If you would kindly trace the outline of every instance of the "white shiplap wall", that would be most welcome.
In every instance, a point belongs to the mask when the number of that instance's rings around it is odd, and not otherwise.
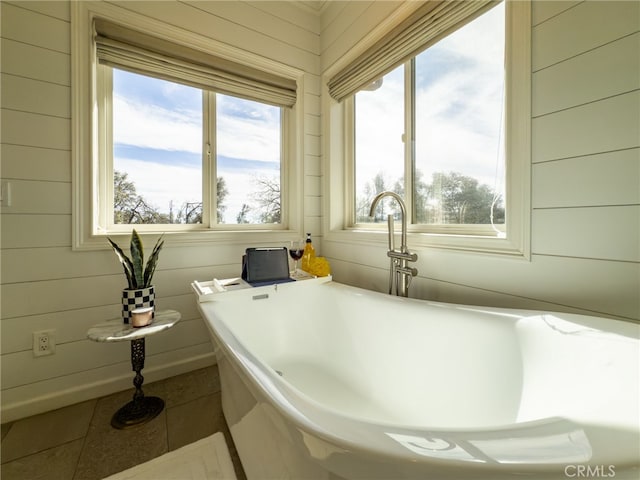
[[[70,6],[68,2],[6,1],[1,2],[2,41],[2,180],[11,183],[12,205],[1,209],[1,350],[2,422],[130,387],[132,379],[128,344],[100,344],[86,340],[86,330],[93,324],[119,316],[119,292],[124,286],[124,277],[113,253],[107,250],[86,252],[71,251],[72,229],[70,51]],[[121,7],[215,39],[305,71],[303,96],[300,100],[304,107],[304,229],[320,237],[321,196],[319,79],[320,67],[319,18],[311,12],[284,2],[157,2],[114,2]],[[148,339],[145,375],[147,382],[212,363],[212,347],[189,286],[191,280],[238,275],[241,255],[247,245],[217,243],[213,245],[181,247],[168,245],[162,252],[156,278],[159,308],[180,310],[183,320],[171,330]],[[34,358],[32,352],[32,331],[54,328],[57,346],[55,355]]]
[[[640,320],[639,216],[640,191],[639,23],[638,2],[544,2],[533,3],[533,74],[532,261],[438,249],[418,250],[420,276],[411,286],[413,296],[455,302],[589,312]],[[128,345],[101,345],[84,339],[89,325],[118,316],[118,293],[123,285],[122,274],[110,251],[71,252],[70,51],[69,3],[65,2],[2,2],[2,161],[0,175],[12,184],[12,206],[1,208],[1,364],[2,422],[131,386]],[[412,4],[396,2],[326,2],[320,17],[285,2],[123,2],[122,6],[307,71],[304,86],[304,229],[321,238],[323,178],[321,139],[320,76],[378,25]],[[213,246],[169,247],[163,250],[157,280],[160,307],[180,309],[184,319],[175,329],[147,341],[146,381],[212,362],[210,344],[188,287],[190,280],[237,274],[243,245],[217,244]],[[330,257],[336,280],[385,291],[388,261],[382,246],[320,241],[321,253]],[[55,328],[58,351],[51,357],[32,358],[31,331]]]
[[[500,256],[430,248],[411,248],[419,254],[418,275],[410,287],[411,296],[451,302],[571,311],[640,321],[640,2],[584,1],[534,1],[532,8],[532,164],[531,261]],[[323,73],[329,69],[362,40],[376,34],[374,29],[396,11],[386,2],[329,2],[323,15],[321,47]],[[343,235],[338,242],[326,238],[322,245],[332,262],[335,280],[381,291],[386,291],[388,262],[384,247],[345,241]]]

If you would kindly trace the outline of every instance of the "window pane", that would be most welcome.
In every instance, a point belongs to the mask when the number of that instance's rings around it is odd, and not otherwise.
[[[171,223],[202,223],[202,94],[201,90],[162,80],[113,69],[113,158],[114,180],[114,223],[166,224]]]
[[[390,190],[403,195],[404,189],[404,146],[403,142],[404,126],[404,66],[400,66],[366,89],[355,94],[355,223],[374,221],[368,216],[372,198],[383,190]],[[390,213],[395,213],[396,204],[385,198],[376,212],[377,217],[384,218]]]
[[[217,120],[217,141],[216,139],[218,188],[217,220],[219,224],[250,224],[281,223],[281,186],[280,182],[281,154],[281,108],[235,97],[220,94],[216,96]]]
[[[505,220],[504,205],[504,154],[503,145],[504,71],[504,2],[439,42],[416,57],[415,146],[416,153],[414,179],[414,210],[416,223],[443,224],[492,224],[503,224]]]

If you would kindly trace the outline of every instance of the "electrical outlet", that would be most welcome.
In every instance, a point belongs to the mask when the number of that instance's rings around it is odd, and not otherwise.
[[[35,357],[41,356],[50,355],[55,353],[55,330],[45,330],[43,331],[39,331],[33,332],[33,352]]]

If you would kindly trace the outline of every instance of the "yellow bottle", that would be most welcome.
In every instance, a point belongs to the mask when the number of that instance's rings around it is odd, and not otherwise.
[[[307,232],[307,236],[306,240],[303,254],[302,258],[301,269],[305,271],[310,272],[310,264],[312,259],[315,259],[315,250],[311,238],[311,234]]]

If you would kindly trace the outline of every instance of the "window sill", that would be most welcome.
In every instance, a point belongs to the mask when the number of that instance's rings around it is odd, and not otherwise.
[[[497,254],[529,260],[530,254],[527,244],[518,239],[500,238],[496,236],[469,235],[414,232],[408,231],[407,236],[408,249],[437,248],[473,252],[481,254]],[[325,236],[325,240],[329,242],[333,241],[342,243],[375,245],[387,247],[388,238],[386,226],[380,225],[380,227],[344,229],[331,231]],[[395,233],[399,237],[399,230]]]
[[[244,245],[248,246],[258,244],[270,245],[287,243],[293,239],[300,237],[300,233],[294,230],[280,230],[254,229],[241,231],[237,230],[230,231],[215,230],[175,231],[148,228],[138,230],[142,237],[156,237],[163,234],[165,239],[171,246],[218,245],[224,244],[235,245]],[[112,238],[117,244],[130,238],[130,231],[126,232],[112,232],[90,235],[86,238],[76,242],[73,249],[77,251],[85,251],[107,249],[111,248],[107,241],[107,237]]]

